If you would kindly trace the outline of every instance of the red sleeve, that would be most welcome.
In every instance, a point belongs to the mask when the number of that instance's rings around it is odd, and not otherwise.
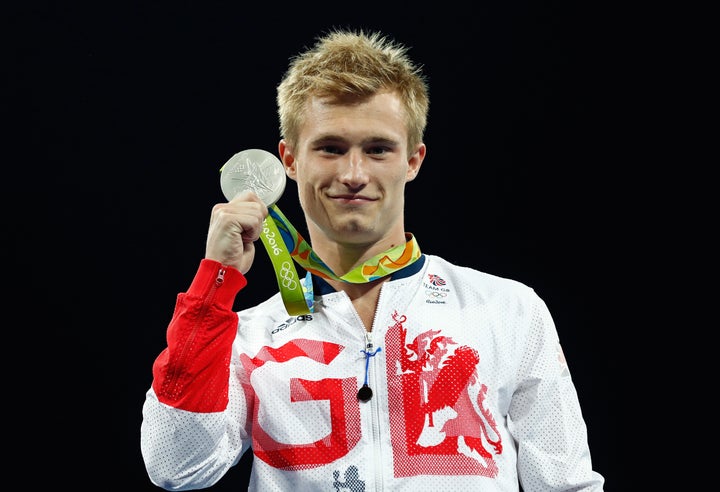
[[[224,411],[228,402],[229,368],[232,347],[237,331],[238,318],[232,307],[236,294],[248,283],[243,274],[231,267],[226,267],[213,260],[203,259],[187,292],[178,295],[174,312],[167,331],[167,346],[156,359],[153,365],[153,388],[160,402],[176,408],[200,413]]]

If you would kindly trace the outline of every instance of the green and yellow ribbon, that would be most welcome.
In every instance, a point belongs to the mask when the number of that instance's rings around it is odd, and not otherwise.
[[[269,209],[269,215],[264,219],[261,239],[271,259],[285,307],[290,315],[308,314],[312,312],[312,288],[309,276],[304,283],[299,277],[293,264],[293,260],[311,274],[330,279],[353,283],[366,283],[389,275],[411,264],[422,256],[416,239],[412,234],[406,233],[406,242],[377,255],[343,275],[338,276],[315,254],[310,245],[297,231],[276,205],[271,205]]]

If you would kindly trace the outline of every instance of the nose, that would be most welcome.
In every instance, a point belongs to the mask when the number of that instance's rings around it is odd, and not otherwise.
[[[356,151],[350,151],[343,160],[342,167],[343,167],[339,175],[341,181],[350,186],[359,186],[367,183],[368,177],[363,161],[363,157],[362,152]]]

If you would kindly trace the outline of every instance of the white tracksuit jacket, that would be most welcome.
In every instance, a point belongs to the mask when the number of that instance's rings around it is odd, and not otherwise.
[[[315,491],[519,491],[602,491],[605,479],[592,469],[585,422],[551,315],[540,297],[524,284],[451,264],[438,256],[424,255],[419,261],[394,274],[391,281],[383,283],[371,334],[367,334],[347,295],[314,278],[315,303],[312,315],[288,316],[279,293],[257,306],[235,313],[232,309],[235,296],[247,283],[241,272],[204,259],[188,291],[179,295],[167,335],[168,345],[153,364],[153,382],[142,409],[141,448],[151,482],[170,491],[211,487],[250,447],[255,455],[249,490],[286,492]],[[374,394],[368,402],[358,401],[358,391],[366,382]]]

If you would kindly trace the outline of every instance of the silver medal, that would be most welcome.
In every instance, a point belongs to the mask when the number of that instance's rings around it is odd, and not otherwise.
[[[237,153],[230,158],[221,169],[221,188],[224,195],[229,202],[239,193],[246,190],[253,190],[268,207],[276,203],[284,192],[286,181],[286,176],[283,164],[276,156],[269,152],[259,149],[248,149]]]

